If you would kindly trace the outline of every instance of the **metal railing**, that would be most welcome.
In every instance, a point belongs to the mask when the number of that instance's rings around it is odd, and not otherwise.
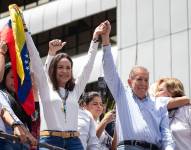
[[[20,143],[20,141],[19,137],[9,134],[2,132],[0,132],[0,138],[10,140],[13,142]],[[65,149],[55,146],[45,143],[38,143],[37,147],[41,147],[46,148],[50,150],[65,150]],[[30,145],[30,141],[28,141],[24,144],[26,144]]]

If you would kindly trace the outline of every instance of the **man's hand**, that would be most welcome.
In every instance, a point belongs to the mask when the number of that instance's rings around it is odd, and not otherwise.
[[[107,19],[104,23],[104,24],[106,27],[105,34],[104,32],[103,36],[109,36],[111,31],[111,26],[109,21]]]
[[[53,55],[56,55],[57,51],[61,50],[62,48],[66,43],[67,42],[62,42],[62,41],[58,39],[55,39],[49,42],[49,53],[48,51],[49,55],[55,56]]]
[[[105,46],[110,44],[110,40],[109,36],[111,31],[111,26],[109,21],[107,19],[104,23],[105,27],[105,32],[101,35],[102,37],[102,44]]]
[[[97,26],[93,34],[93,40],[98,39],[99,35],[101,35],[105,33],[106,31],[106,25],[103,21],[98,27]]]

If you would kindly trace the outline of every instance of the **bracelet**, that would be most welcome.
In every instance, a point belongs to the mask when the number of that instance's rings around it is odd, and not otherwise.
[[[21,125],[20,122],[16,121],[14,121],[11,126],[12,130],[13,129],[17,126]]]
[[[103,47],[111,45],[109,44],[105,44],[107,45],[103,45]]]
[[[95,44],[96,43],[99,41],[98,36],[97,38],[93,38],[92,40]]]

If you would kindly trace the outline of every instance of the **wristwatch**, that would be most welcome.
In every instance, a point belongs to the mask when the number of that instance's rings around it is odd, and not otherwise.
[[[95,44],[96,43],[99,41],[99,37],[95,37],[97,38],[93,38],[92,40]]]
[[[14,121],[11,126],[12,129],[14,129],[14,127],[21,125],[21,123],[17,121]]]

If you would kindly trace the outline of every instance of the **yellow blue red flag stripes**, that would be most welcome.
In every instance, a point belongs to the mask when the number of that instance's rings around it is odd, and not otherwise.
[[[9,53],[11,61],[13,74],[14,78],[14,84],[17,97],[22,106],[27,114],[30,115],[34,112],[35,109],[34,100],[32,88],[32,83],[30,73],[30,60],[28,50],[26,45],[26,41],[24,25],[22,14],[17,5],[14,4],[9,6],[9,10],[11,19],[2,31],[1,36],[7,43],[9,49]]]

